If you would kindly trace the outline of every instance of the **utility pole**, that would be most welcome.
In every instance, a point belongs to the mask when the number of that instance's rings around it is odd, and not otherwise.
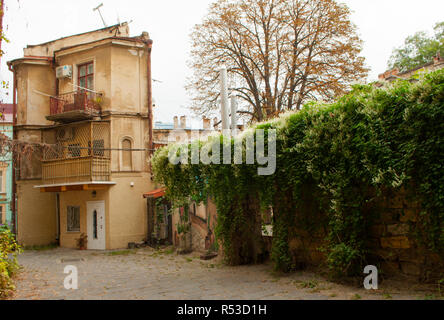
[[[228,94],[227,75],[227,71],[226,67],[222,67],[220,71],[221,93],[221,107],[222,127],[222,131],[231,129],[230,128],[228,110]]]
[[[103,7],[103,3],[101,3],[101,4],[97,6],[97,7],[92,10],[94,11],[98,11],[103,23],[106,29],[108,26],[105,21],[100,10],[101,7]]]
[[[232,95],[231,98],[231,125],[232,135],[234,138],[237,134],[237,97],[234,95]]]

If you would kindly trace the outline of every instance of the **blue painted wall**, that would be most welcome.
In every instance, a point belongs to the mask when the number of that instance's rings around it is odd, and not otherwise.
[[[5,154],[0,154],[0,163],[1,165],[0,170],[6,170],[6,174],[4,176],[6,179],[4,183],[5,188],[0,194],[0,205],[3,205],[4,209],[2,214],[6,217],[5,221],[8,226],[12,227],[12,212],[11,208],[13,175],[12,160],[12,153],[9,152]],[[13,128],[12,124],[8,123],[0,122],[0,133],[12,139],[13,137]]]

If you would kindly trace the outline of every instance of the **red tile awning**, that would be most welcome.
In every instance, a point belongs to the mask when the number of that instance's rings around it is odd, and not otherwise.
[[[161,188],[161,189],[154,190],[154,191],[143,194],[143,197],[146,198],[151,198],[156,199],[164,196],[165,194],[166,189],[165,188]]]

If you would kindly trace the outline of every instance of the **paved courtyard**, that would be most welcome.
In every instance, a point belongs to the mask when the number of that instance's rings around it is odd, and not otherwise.
[[[23,268],[17,279],[17,290],[13,299],[29,299],[72,300],[95,299],[104,300],[115,299],[119,300],[124,299],[162,300],[166,299],[189,300],[207,299],[264,300],[282,299],[301,300],[332,299],[413,299],[424,298],[425,293],[420,291],[408,295],[395,288],[373,292],[367,291],[362,288],[331,283],[308,272],[293,274],[289,276],[278,276],[273,273],[270,265],[230,267],[222,265],[218,260],[206,261],[200,260],[197,254],[182,256],[174,254],[171,249],[157,250],[149,248],[145,249],[106,252],[98,252],[58,249],[43,251],[25,251],[18,259]],[[78,290],[65,290],[64,285],[64,268],[68,265],[77,266],[78,272],[79,286]]]

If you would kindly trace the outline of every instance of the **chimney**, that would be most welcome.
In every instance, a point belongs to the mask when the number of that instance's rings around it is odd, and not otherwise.
[[[174,129],[178,129],[179,125],[178,122],[178,118],[176,115],[174,118]]]
[[[143,40],[150,40],[150,36],[148,32],[144,31],[145,32],[142,32],[141,36]]]
[[[181,129],[186,129],[186,120],[187,120],[186,116],[181,116],[180,119],[180,125]]]
[[[205,117],[203,117],[203,129],[206,130],[211,130],[211,120]]]
[[[398,68],[394,68],[394,69],[389,70],[378,76],[379,80],[384,80],[391,76],[397,76],[399,72],[399,70]]]

